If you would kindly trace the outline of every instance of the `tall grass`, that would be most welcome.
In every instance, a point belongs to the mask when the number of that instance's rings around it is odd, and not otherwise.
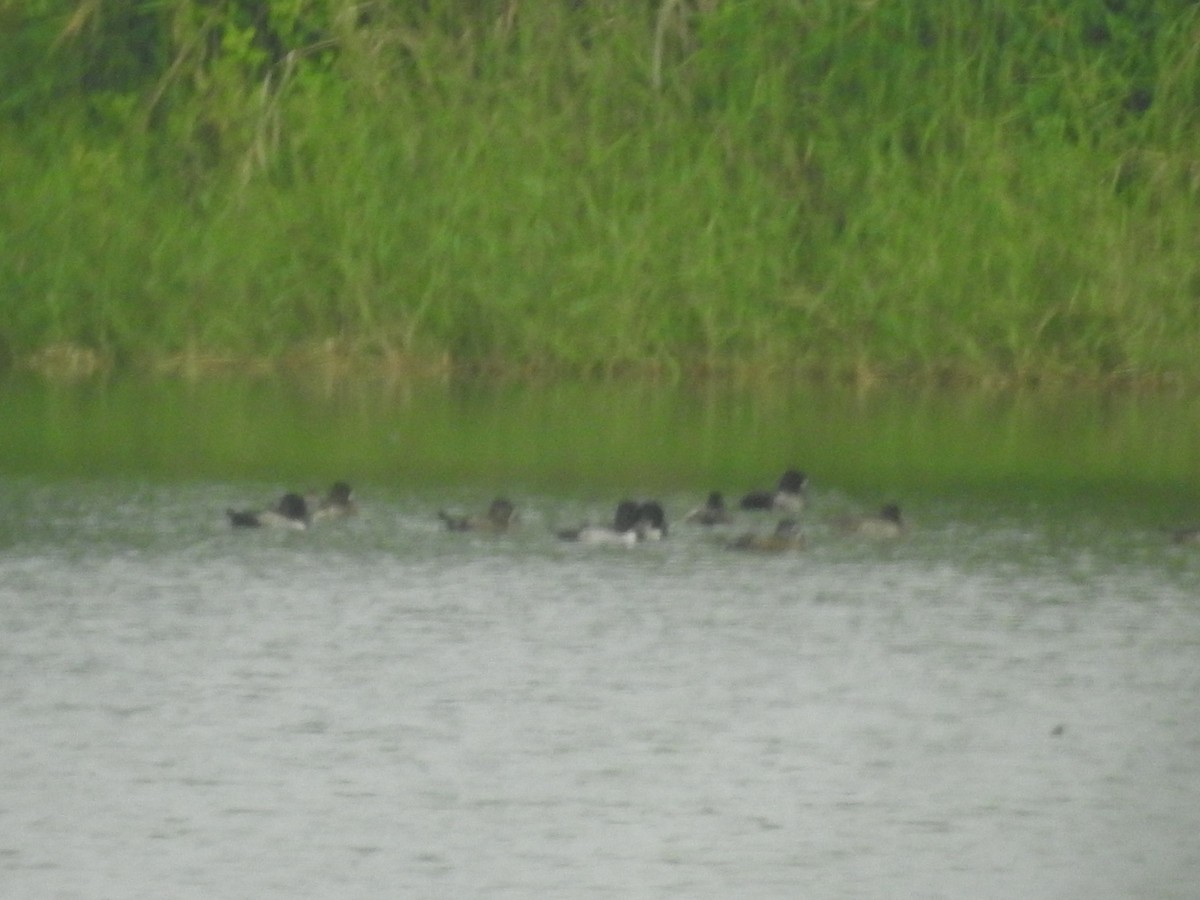
[[[232,28],[233,0],[227,22],[182,3],[162,33],[161,66],[133,87],[69,91],[41,126],[10,110],[0,140],[7,176],[0,180],[0,337],[11,360],[35,359],[48,346],[86,347],[101,360],[158,365],[184,360],[311,359],[311,348],[365,362],[572,374],[731,372],[971,379],[1194,379],[1200,376],[1200,265],[1197,206],[1200,195],[1200,17],[1193,4],[1160,0],[1114,7],[1081,2],[905,4],[791,0],[568,4],[436,4],[425,14],[383,5],[356,19],[353,3],[330,0],[307,30],[291,21],[294,46],[264,61],[253,27]],[[57,32],[59,55],[84,38]]]

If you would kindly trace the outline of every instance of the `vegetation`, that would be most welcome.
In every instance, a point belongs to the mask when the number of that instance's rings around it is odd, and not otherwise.
[[[830,0],[543,0],[367,0],[0,0],[0,159],[0,362],[62,370],[128,365],[170,370],[246,361],[583,375],[724,373],[980,380],[1197,380],[1200,337],[1200,7],[1184,0],[946,0],[942,4]]]

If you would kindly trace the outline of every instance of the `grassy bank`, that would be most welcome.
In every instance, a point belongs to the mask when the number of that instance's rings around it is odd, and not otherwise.
[[[1022,4],[952,0],[922,14],[901,3],[655,3],[437,4],[434,13],[329,1],[295,17],[246,22],[241,3],[148,5],[121,27],[86,18],[93,5],[44,2],[40,19],[8,10],[27,39],[6,75],[26,79],[26,100],[7,104],[0,144],[7,174],[0,184],[0,342],[8,363],[55,369],[130,365],[172,370],[256,361],[566,374],[735,372],[936,379],[1200,380],[1200,267],[1197,203],[1200,198],[1200,16],[1190,2]],[[107,80],[76,71],[59,83],[32,73],[39,46],[56,66],[84,46],[124,36],[155,42],[156,53]]]

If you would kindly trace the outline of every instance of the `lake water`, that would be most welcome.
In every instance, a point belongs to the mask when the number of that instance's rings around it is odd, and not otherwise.
[[[653,391],[624,395],[429,392],[409,401],[384,392],[347,397],[241,385],[232,387],[20,388],[0,395],[12,441],[0,453],[0,886],[5,896],[28,898],[506,897],[1193,898],[1200,873],[1200,547],[1177,546],[1164,531],[1196,511],[1194,422],[1189,404],[1077,404],[905,399],[696,400]],[[805,551],[775,556],[742,555],[723,546],[730,535],[771,529],[775,515],[746,513],[718,532],[677,521],[710,490],[765,486],[793,462],[813,475]],[[269,501],[287,487],[320,487],[339,476],[356,482],[362,514],[304,532],[230,530],[223,509]],[[558,542],[552,529],[607,517],[623,493],[660,496],[673,522],[669,540],[625,549]],[[870,544],[835,533],[829,519],[898,499],[914,526],[900,542]],[[478,512],[500,490],[516,501],[523,523],[510,535],[449,534],[438,526],[439,507]],[[882,436],[856,456],[861,434]]]

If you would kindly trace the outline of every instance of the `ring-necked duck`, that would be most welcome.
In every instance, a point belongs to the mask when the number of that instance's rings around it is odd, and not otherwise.
[[[445,524],[447,530],[460,532],[469,531],[503,532],[516,523],[515,507],[508,499],[500,497],[493,500],[485,514],[478,516],[453,515],[443,510],[438,512],[438,516]]]
[[[764,552],[781,552],[791,550],[803,550],[808,544],[795,519],[789,517],[781,520],[772,534],[766,536],[753,533],[744,534],[727,544],[731,549]]]
[[[639,540],[660,540],[667,536],[668,528],[664,509],[658,501],[650,500],[639,505],[637,522],[635,528]]]
[[[691,522],[706,526],[729,524],[732,520],[732,516],[725,505],[723,496],[720,492],[714,491],[709,494],[704,505],[692,510],[684,516],[684,521]]]
[[[834,521],[835,527],[843,533],[878,539],[894,539],[903,535],[907,527],[902,517],[900,507],[895,504],[888,504],[882,507],[877,516],[845,517]]]
[[[630,500],[623,500],[618,505],[612,525],[600,526],[585,524],[575,529],[559,530],[556,535],[563,540],[587,543],[632,544],[639,540],[638,526],[642,516],[642,508],[637,502]]]
[[[332,485],[327,495],[308,499],[307,504],[312,510],[311,519],[314,523],[327,520],[335,520],[356,514],[358,508],[351,488],[345,481],[338,481]]]
[[[807,475],[800,470],[790,469],[783,473],[775,490],[771,491],[755,491],[744,496],[740,502],[740,508],[748,510],[784,510],[796,512],[802,510],[805,504],[805,490],[807,483]]]
[[[232,527],[282,527],[299,530],[307,528],[310,521],[307,505],[303,497],[294,493],[286,493],[274,507],[258,511],[238,511],[228,508],[226,512]]]

